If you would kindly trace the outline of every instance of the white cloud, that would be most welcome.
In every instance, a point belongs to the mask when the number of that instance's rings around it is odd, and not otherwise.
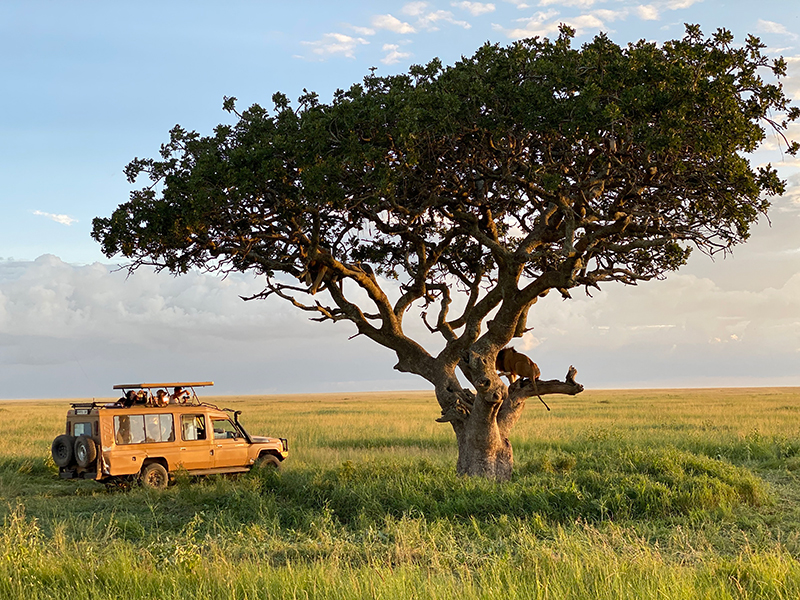
[[[496,9],[495,5],[491,3],[474,2],[466,1],[462,1],[460,2],[452,2],[451,6],[467,11],[474,16],[478,16],[489,13],[494,12]]]
[[[312,42],[301,42],[305,45],[310,47],[315,55],[323,59],[332,56],[341,55],[348,58],[355,58],[355,51],[358,46],[370,44],[367,40],[338,33],[329,33],[324,35],[320,40]]]
[[[221,387],[219,393],[253,393],[382,388],[426,389],[425,381],[400,375],[391,369],[397,358],[360,339],[347,340],[355,331],[346,324],[310,323],[307,315],[282,302],[270,300],[243,301],[238,297],[261,291],[258,279],[237,273],[224,279],[195,271],[179,277],[140,270],[132,275],[98,263],[85,266],[70,265],[49,254],[30,262],[0,261],[0,397],[110,397],[112,385],[127,380],[215,380]],[[393,383],[374,381],[385,377]]]
[[[57,214],[35,210],[34,209],[33,214],[37,216],[42,216],[49,219],[61,224],[68,226],[79,221],[77,219],[64,214]]]
[[[424,13],[428,5],[428,2],[412,2],[403,6],[401,12],[410,16],[418,16]]]
[[[596,0],[540,0],[538,5],[543,7],[548,6],[556,5],[568,7],[573,7],[588,8],[594,5]]]
[[[575,29],[577,35],[581,35],[588,30],[606,29],[603,21],[591,14],[583,15],[573,18],[562,18],[552,19],[560,14],[552,10],[545,12],[539,12],[526,19],[517,20],[524,24],[520,27],[509,29],[495,26],[504,32],[509,38],[516,39],[538,36],[542,37],[557,33],[562,22]]]
[[[372,26],[377,29],[385,29],[397,33],[404,34],[415,33],[415,29],[409,24],[398,19],[389,13],[385,15],[376,15],[372,17],[371,22]]]
[[[636,12],[640,19],[645,20],[659,20],[659,12],[655,5],[649,4],[651,5],[640,5],[635,8]]]
[[[358,34],[362,35],[371,36],[376,35],[376,30],[368,27],[352,26],[351,24],[349,27]]]
[[[306,314],[278,300],[243,302],[238,298],[261,290],[258,278],[235,273],[226,279],[194,272],[178,277],[141,270],[130,276],[101,264],[74,266],[48,255],[31,262],[0,261],[0,397],[111,396],[111,385],[126,379],[213,379],[221,385],[220,393],[300,392],[369,389],[426,389],[428,384],[417,378],[396,375],[393,354],[362,337],[347,341],[354,331],[351,325],[310,323]],[[647,282],[637,287],[609,284],[588,299],[575,289],[572,300],[563,301],[554,292],[534,305],[527,326],[536,328],[518,342],[541,367],[545,378],[563,377],[570,363],[579,369],[579,381],[591,387],[621,385],[669,385],[800,384],[796,363],[800,340],[800,255],[797,251],[796,215],[774,213],[772,227],[757,227],[751,241],[733,258],[711,264],[704,256],[664,281]],[[434,343],[411,311],[407,317],[406,332],[425,345]],[[400,293],[395,282],[384,283],[391,298]],[[777,378],[782,369],[796,378],[792,381]],[[784,276],[764,275],[779,267]],[[706,268],[716,279],[697,274]],[[718,378],[711,384],[704,378],[708,373]],[[745,372],[750,380],[737,379]]]
[[[532,358],[539,363],[547,378],[559,376],[562,363],[578,363],[583,352],[596,357],[593,363],[576,364],[579,370],[583,367],[587,383],[610,376],[601,369],[613,369],[611,379],[620,382],[641,376],[652,384],[660,378],[663,382],[689,381],[710,374],[724,379],[744,375],[763,378],[761,384],[769,384],[769,371],[784,369],[794,361],[800,348],[800,274],[793,275],[781,288],[767,288],[755,291],[723,289],[710,280],[689,274],[675,273],[664,281],[648,282],[634,288],[610,284],[590,299],[573,293],[575,300],[565,301],[548,297],[533,307],[527,324],[541,342]],[[796,370],[790,372],[800,384],[800,375]],[[580,340],[581,352],[575,349],[575,340]],[[747,372],[740,371],[744,365],[749,365]],[[632,372],[638,368],[648,372]]]
[[[628,10],[625,9],[621,10],[617,10],[599,9],[592,12],[590,15],[599,19],[604,22],[611,22],[624,19],[628,16]]]
[[[382,49],[388,54],[380,61],[383,63],[388,65],[397,63],[402,59],[410,57],[411,53],[404,52],[399,51],[399,45],[393,44],[384,44]]]
[[[664,3],[664,7],[669,10],[676,10],[688,8],[697,3],[703,0],[668,0]]]
[[[786,35],[793,39],[797,39],[798,36],[787,29],[785,25],[771,21],[760,19],[757,22],[756,31],[760,33],[768,33]]]
[[[793,174],[787,178],[787,190],[783,197],[796,207],[800,209],[800,174]]]
[[[437,31],[439,21],[444,22],[459,26],[465,29],[471,29],[471,24],[465,21],[455,19],[453,13],[449,11],[439,10],[420,15],[417,19],[417,25],[421,28],[431,31]]]
[[[505,2],[515,5],[519,10],[523,10],[531,7],[530,6],[530,5],[525,2],[525,0],[505,0]]]

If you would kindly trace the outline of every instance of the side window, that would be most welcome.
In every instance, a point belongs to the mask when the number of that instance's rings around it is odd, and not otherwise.
[[[174,441],[174,437],[173,418],[172,414],[154,414],[145,416],[146,442],[163,442]]]
[[[181,424],[182,440],[187,441],[202,440],[206,439],[206,434],[205,419],[204,415],[181,415]]]
[[[114,417],[115,440],[117,444],[137,444],[145,441],[145,436],[144,415],[122,415]]]
[[[171,442],[175,440],[174,423],[172,414],[162,414],[159,415],[161,434],[161,441]]]
[[[74,424],[74,433],[75,437],[82,436],[80,435],[92,436],[92,424],[89,422],[80,422]]]
[[[227,419],[212,419],[213,424],[214,436],[215,439],[233,439],[237,437],[237,430],[231,421]]]
[[[161,442],[174,441],[174,435],[173,416],[170,414],[152,415],[119,415],[114,417],[114,432],[116,444],[137,444],[147,442]]]

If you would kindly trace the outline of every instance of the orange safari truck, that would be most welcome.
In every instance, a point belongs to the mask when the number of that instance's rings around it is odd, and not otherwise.
[[[251,436],[239,421],[239,412],[199,401],[193,388],[211,386],[214,382],[171,382],[115,385],[114,389],[123,391],[123,397],[115,403],[74,403],[66,416],[66,432],[54,438],[51,451],[61,477],[91,479],[111,484],[138,481],[149,488],[166,488],[171,475],[181,468],[191,475],[202,475],[246,472],[256,465],[278,467],[288,455],[288,441],[284,438]]]

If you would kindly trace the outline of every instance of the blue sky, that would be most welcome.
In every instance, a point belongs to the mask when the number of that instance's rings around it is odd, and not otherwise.
[[[682,36],[684,23],[699,23],[706,33],[725,26],[741,41],[747,32],[759,35],[772,53],[789,60],[788,93],[800,97],[800,4],[787,1],[758,2],[582,0],[379,2],[52,2],[7,0],[0,5],[0,70],[4,92],[0,97],[0,201],[0,397],[105,395],[117,379],[216,378],[224,392],[294,392],[425,387],[425,382],[396,374],[391,356],[350,337],[349,329],[314,325],[280,305],[241,302],[236,294],[260,289],[247,275],[225,281],[197,274],[181,279],[142,273],[125,279],[89,237],[92,217],[108,215],[131,192],[121,170],[134,157],[154,156],[175,123],[204,133],[230,117],[221,110],[223,96],[237,96],[241,107],[256,102],[269,106],[272,94],[280,90],[295,99],[305,87],[328,99],[336,88],[347,88],[376,66],[378,74],[391,74],[437,57],[450,64],[487,41],[503,44],[528,35],[552,36],[563,21],[578,29],[578,44],[605,30],[618,44],[643,39],[661,41]],[[796,233],[800,217],[800,169],[770,142],[752,158],[754,164],[773,160],[791,184],[786,197],[776,201],[771,221],[758,226],[752,241],[723,262],[695,256],[684,270],[666,280],[631,289],[610,288],[593,300],[549,301],[530,314],[534,332],[521,343],[549,377],[560,377],[573,362],[589,386],[800,384],[800,242]],[[291,367],[305,357],[314,357],[314,374]]]

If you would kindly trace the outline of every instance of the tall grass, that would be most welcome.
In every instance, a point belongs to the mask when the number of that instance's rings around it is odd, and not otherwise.
[[[212,598],[688,598],[800,598],[800,489],[799,390],[595,392],[555,402],[550,414],[532,404],[515,433],[516,472],[512,481],[500,484],[455,476],[455,443],[446,426],[433,422],[438,412],[429,393],[218,399],[219,403],[244,410],[243,420],[252,433],[288,436],[292,453],[281,472],[259,471],[237,479],[180,477],[167,491],[108,492],[100,483],[59,480],[48,457],[50,441],[63,427],[66,402],[0,402],[0,598]]]

